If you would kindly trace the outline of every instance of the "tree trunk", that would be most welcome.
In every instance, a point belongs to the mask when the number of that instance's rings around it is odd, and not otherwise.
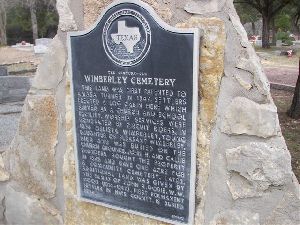
[[[252,26],[252,34],[255,35],[256,35],[256,29],[255,22],[251,22]]]
[[[31,0],[30,5],[31,22],[32,26],[33,41],[35,42],[35,41],[38,37],[38,27],[36,13],[36,5],[34,0]]]
[[[270,39],[270,18],[268,16],[264,15],[263,16],[263,22],[262,39],[262,47],[265,48],[270,48],[269,37]]]
[[[271,21],[273,22],[271,22],[272,24],[272,45],[275,46],[276,46],[276,33],[275,22],[275,18],[273,17]]]
[[[299,21],[300,19],[300,14],[298,14],[295,18],[293,22],[293,31],[299,33],[300,31]]]
[[[296,119],[300,119],[300,58],[299,60],[299,73],[297,82],[294,94],[292,105],[289,111],[288,110],[288,114],[291,118]]]
[[[7,45],[6,26],[6,12],[4,4],[1,0],[0,2],[0,45]]]

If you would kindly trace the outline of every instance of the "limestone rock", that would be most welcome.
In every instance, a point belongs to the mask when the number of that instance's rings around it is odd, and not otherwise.
[[[231,14],[229,14],[229,16],[233,26],[239,35],[240,37],[240,42],[242,47],[245,48],[242,52],[242,54],[239,58],[236,68],[250,72],[253,76],[253,82],[257,88],[260,93],[264,95],[269,96],[270,90],[270,85],[266,76],[263,71],[263,69],[260,63],[260,61],[252,46],[249,43],[247,34],[244,28],[238,18],[238,16],[235,16]]]
[[[60,81],[62,80],[66,60],[65,58],[66,56],[63,44],[62,43],[59,39],[58,36],[56,36],[50,46],[48,53],[45,54],[40,65],[39,66],[37,70],[37,73],[33,82],[32,86],[37,89],[48,90],[55,89]]]
[[[277,110],[275,106],[271,104],[258,104],[246,98],[242,97],[236,97],[231,103],[226,110],[225,114],[222,119],[221,124],[221,132],[231,135],[239,135],[244,134],[266,138],[276,136],[280,133],[280,128],[277,114]]]
[[[266,76],[263,71],[262,64],[261,66],[259,58],[253,48],[249,43],[247,34],[237,15],[229,14],[230,19],[234,28],[238,34],[240,38],[240,43],[243,48],[242,54],[239,58],[236,68],[247,71],[251,73],[253,77],[253,82],[260,93],[264,95],[269,96],[270,94],[270,86]]]
[[[288,150],[270,146],[264,143],[251,143],[248,145],[242,146],[232,149],[226,150],[227,170],[233,172],[228,183],[229,188],[234,199],[260,196],[271,186],[281,186],[292,180],[292,171],[290,163],[290,156]]]
[[[55,98],[50,95],[28,95],[24,107],[20,120],[19,129],[11,147],[10,151],[7,156],[9,160],[10,171],[13,178],[22,184],[28,191],[46,198],[54,198],[56,186],[55,147],[57,142],[58,126],[58,117]]]
[[[58,11],[59,17],[59,29],[62,31],[68,31],[77,30],[77,26],[72,13],[69,7],[69,0],[58,0],[56,4],[56,7]]]
[[[22,191],[19,186],[14,183],[7,186],[6,191],[5,204],[6,208],[5,213],[5,219],[7,220],[7,224],[30,224],[34,225],[43,224],[54,224],[56,225],[63,224],[61,214],[50,204],[45,202],[34,196],[29,195]]]
[[[67,69],[66,74],[67,79],[66,92],[66,96],[65,100],[66,104],[66,129],[67,145],[67,149],[64,155],[63,170],[64,192],[66,196],[76,196],[77,192],[76,187],[77,189],[76,176],[75,154],[74,144],[73,127],[73,118],[72,103],[71,92],[70,81],[71,79],[69,71]]]
[[[84,10],[84,25],[87,30],[93,23],[95,23],[101,12],[107,5],[113,2],[112,0],[105,0],[101,1],[95,0],[83,0]]]
[[[201,44],[200,68],[199,87],[200,88],[199,95],[201,96],[201,100],[200,105],[202,105],[201,113],[199,114],[201,121],[205,121],[208,123],[204,125],[209,127],[209,123],[213,123],[215,119],[216,105],[217,101],[217,97],[219,93],[220,82],[224,72],[224,61],[225,41],[226,37],[225,33],[225,29],[223,21],[217,18],[206,18],[192,17],[185,23],[177,24],[177,27],[182,28],[189,28],[193,27],[201,29],[203,32],[203,36]]]
[[[300,224],[300,198],[294,194],[290,192],[287,192],[279,203],[277,207],[275,209],[267,219],[264,225],[283,225],[281,224],[288,225],[296,225]],[[299,189],[300,191],[299,183],[298,185],[298,193],[300,194]]]
[[[83,0],[84,6],[84,23],[86,28],[89,28],[92,24],[96,22],[100,14],[107,6],[113,2],[113,0],[104,0],[100,1],[96,0]],[[163,4],[159,4],[157,0],[145,0],[143,1],[149,4],[149,5],[155,9],[156,13],[158,13],[161,18],[166,22],[169,22],[172,16],[171,10]]]
[[[164,22],[169,23],[171,22],[172,13],[170,9],[166,6],[163,4],[159,4],[159,0],[143,0],[152,7],[153,7],[156,13],[162,18]]]
[[[210,225],[260,225],[259,220],[259,214],[250,212],[248,211],[228,210],[221,212],[214,216],[213,220],[208,224]]]
[[[79,225],[77,224],[84,225],[98,224],[109,225],[130,225],[134,224],[139,225],[167,225],[166,223],[157,221],[152,219],[127,213],[101,206],[98,206],[84,202],[80,202],[75,199],[68,198],[66,202],[66,212],[65,225]]]
[[[226,0],[199,0],[197,1],[189,1],[186,5],[184,9],[189,13],[196,14],[203,14],[217,12],[221,11],[225,4]]]
[[[252,87],[253,87],[252,82],[250,82],[244,79],[239,75],[241,74],[236,74],[235,76],[236,80],[240,83],[241,86],[245,88],[245,89],[249,91]]]
[[[64,178],[64,189],[65,195],[66,195],[70,196],[78,194],[76,192],[76,176],[75,157],[75,153],[74,155],[75,150],[73,144],[74,139],[73,132],[73,115],[71,106],[72,102],[70,90],[70,83],[68,82],[67,88],[66,93],[67,91],[66,100],[66,125],[67,145],[67,149],[64,156],[63,172]]]
[[[246,198],[259,197],[263,195],[263,190],[258,189],[258,190],[244,177],[240,175],[237,173],[232,173],[230,178],[227,182],[228,187],[234,200]]]
[[[263,73],[263,72],[256,55],[249,53],[249,50],[246,55],[241,57],[237,63],[236,68],[249,72],[253,77],[253,81],[255,85],[261,93],[265,95],[269,95],[269,91],[270,87],[269,82],[268,82],[266,77]],[[265,82],[261,82],[262,79],[266,81]],[[250,56],[252,58],[247,58]]]
[[[9,180],[10,176],[10,175],[5,169],[1,168],[0,169],[0,181],[3,182]]]
[[[0,196],[0,224],[5,224],[5,212],[6,208],[5,203],[5,195],[1,189]]]
[[[10,176],[9,172],[7,171],[6,171],[3,160],[2,154],[0,154],[0,181],[3,181],[1,182],[9,180]]]
[[[201,41],[200,69],[199,78],[199,96],[201,97],[200,104],[201,106],[199,111],[198,120],[197,154],[197,169],[198,173],[196,194],[197,198],[201,198],[204,193],[204,191],[209,174],[210,162],[209,158],[210,156],[210,137],[211,131],[216,119],[216,106],[220,88],[221,80],[224,73],[224,60],[225,42],[226,38],[224,22],[217,18],[206,18],[192,17],[186,22],[175,25],[180,28],[190,28],[192,27],[201,29],[203,33]],[[201,223],[202,217],[200,209],[204,206],[204,200],[202,204],[197,206],[196,211],[196,223]]]
[[[248,36],[243,26],[240,22],[239,17],[238,15],[234,15],[230,13],[229,16],[230,19],[234,28],[239,35],[240,37],[240,42],[242,47],[246,48],[250,46],[250,44],[248,40]]]

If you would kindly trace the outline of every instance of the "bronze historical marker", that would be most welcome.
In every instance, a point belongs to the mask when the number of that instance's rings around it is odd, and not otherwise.
[[[148,5],[139,1],[117,1],[107,8],[93,28],[85,32],[69,33],[69,55],[72,74],[72,84],[74,116],[78,193],[81,200],[177,224],[191,224],[194,217],[196,124],[198,93],[197,87],[199,44],[199,35],[197,29],[176,29],[165,24]]]

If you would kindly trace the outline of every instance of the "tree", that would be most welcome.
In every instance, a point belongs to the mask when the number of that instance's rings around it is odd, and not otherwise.
[[[7,11],[10,7],[14,6],[15,2],[15,0],[0,0],[0,45],[6,45],[7,43],[7,35],[6,31],[7,19]]]
[[[291,27],[291,16],[289,14],[285,13],[282,13],[278,15],[275,20],[275,25],[277,29],[281,29],[280,30],[285,32],[290,31]]]
[[[276,28],[286,32],[288,31],[295,32],[300,32],[299,27],[300,29],[300,1],[298,0],[292,0],[287,6],[282,9],[278,15],[277,15],[275,20]]]
[[[236,0],[235,3],[241,3],[249,5],[257,10],[262,16],[263,21],[262,40],[262,47],[265,48],[269,48],[270,46],[269,40],[270,38],[270,24],[272,20],[276,15],[278,13],[288,4],[294,0]]]
[[[297,82],[296,87],[294,93],[293,101],[290,110],[288,112],[288,114],[291,118],[296,119],[300,119],[300,58],[299,61],[299,73]]]
[[[0,0],[0,45],[5,45],[7,44],[6,29],[6,13],[5,4],[4,0]]]
[[[7,22],[7,11],[12,8],[16,6],[22,2],[22,0],[0,0],[0,45],[6,45],[7,43],[7,28],[6,30]]]
[[[236,4],[235,5],[236,9],[240,18],[241,22],[243,25],[247,23],[251,23],[252,27],[252,33],[254,36],[257,32],[256,31],[255,21],[256,23],[260,18],[261,17],[259,12],[254,8],[249,5],[247,5],[238,3]]]
[[[22,41],[32,42],[32,28],[30,15],[30,11],[26,8],[20,5],[17,5],[7,11],[7,40],[8,44],[13,44],[18,43]]]
[[[291,12],[293,23],[293,27],[298,31],[296,32],[300,32],[300,1],[298,0],[294,0],[291,5]]]
[[[55,8],[56,2],[56,0],[26,0],[27,2],[27,6],[29,7],[31,16],[32,31],[33,35],[33,40],[35,41],[38,37],[39,32],[38,29],[37,11],[37,8],[40,7],[46,7],[48,10],[50,7]]]
[[[48,37],[53,38],[56,34],[56,33],[58,26],[59,18],[57,12],[55,8],[50,6],[49,8],[41,7],[38,8],[37,13],[38,22],[39,32],[39,37]]]
[[[36,11],[36,0],[28,0],[29,10],[30,8],[31,22],[32,26],[33,40],[36,41],[34,40],[38,39],[38,27]]]
[[[43,37],[46,32],[45,28],[41,27],[42,32],[39,32],[39,20],[44,20],[40,25],[48,27],[57,23],[57,16],[55,8],[56,4],[56,0],[0,0],[0,45],[7,45],[7,27],[12,21],[8,24],[8,18],[11,18],[8,13],[13,11],[13,15],[16,12],[22,12],[27,9],[30,14],[30,22],[31,26],[29,28],[32,32],[33,42],[38,38],[40,33],[41,33]],[[13,22],[15,27],[18,23],[23,29],[28,30],[27,21],[22,21],[23,18],[18,14],[14,15]],[[39,15],[43,17],[49,16],[49,18],[38,18]],[[44,13],[38,13],[42,11]],[[46,20],[50,19],[50,21]]]
[[[34,42],[39,36],[39,30],[38,26],[37,9],[40,8],[47,8],[47,9],[51,8],[55,8],[56,2],[56,0],[12,0],[18,3],[20,5],[29,9],[30,13],[31,22],[31,26],[33,39]],[[8,1],[13,1],[11,0],[5,0]]]
[[[273,21],[272,29],[273,35],[273,42],[271,42],[275,45],[276,44],[276,40],[282,40],[284,43],[289,44],[291,43],[291,39],[289,36],[290,33],[289,32],[291,29],[292,20],[291,19],[290,13],[288,13],[288,11],[289,7],[287,7],[279,13],[276,17],[272,19]]]

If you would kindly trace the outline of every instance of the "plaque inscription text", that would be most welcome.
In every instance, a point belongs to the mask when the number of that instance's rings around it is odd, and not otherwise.
[[[169,222],[184,224],[190,223],[193,216],[194,195],[195,125],[197,93],[196,76],[197,63],[194,58],[197,54],[198,33],[194,30],[168,30],[153,18],[153,12],[145,5],[132,1],[116,3],[103,14],[102,18],[93,30],[83,33],[73,33],[69,35],[72,76],[73,102],[74,106],[78,188],[81,199],[87,201],[160,219]]]

